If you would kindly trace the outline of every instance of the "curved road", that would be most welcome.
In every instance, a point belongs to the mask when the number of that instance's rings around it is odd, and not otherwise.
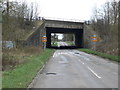
[[[83,52],[75,50],[56,50],[56,51],[53,56],[48,62],[42,71],[40,71],[36,77],[30,85],[29,88],[118,88],[118,64],[110,61],[106,59],[106,60],[104,59],[93,55],[87,54]]]

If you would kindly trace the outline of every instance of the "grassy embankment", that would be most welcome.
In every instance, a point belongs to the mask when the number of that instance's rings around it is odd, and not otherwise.
[[[75,44],[71,41],[67,41],[65,42],[69,45],[67,46],[74,46]]]
[[[17,67],[11,70],[5,71],[3,71],[3,78],[2,82],[3,80],[2,86],[3,84],[3,88],[26,88],[30,83],[35,76],[36,74],[40,69],[41,68],[42,68],[45,63],[53,53],[53,50],[49,49],[47,49],[39,55],[35,56],[29,57],[27,59],[24,63],[16,66]]]
[[[120,56],[116,56],[108,54],[95,51],[88,49],[81,49],[79,50],[87,53],[96,55],[110,60],[120,62],[120,58],[119,60]]]

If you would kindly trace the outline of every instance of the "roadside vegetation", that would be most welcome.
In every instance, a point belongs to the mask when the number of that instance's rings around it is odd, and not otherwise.
[[[22,40],[23,41],[31,35],[43,22],[42,18],[37,15],[39,15],[38,11],[38,7],[36,3],[32,3],[29,5],[24,1],[17,2],[17,1],[2,0],[0,3],[3,7],[2,12],[2,42],[3,40],[2,45],[2,77],[3,75],[2,86],[4,88],[26,88],[30,83],[35,76],[38,71],[45,63],[52,54],[53,52],[53,50],[48,49],[44,50],[39,46],[25,46],[22,44]],[[7,44],[3,42],[6,41],[10,41],[14,43],[13,47],[11,49],[10,43]]]
[[[67,46],[73,46],[76,45],[72,42],[74,41],[67,41],[65,42],[69,45]]]
[[[57,41],[52,41],[51,44],[51,46],[58,46],[58,45]]]
[[[24,48],[13,48],[9,49],[7,48],[3,48],[2,53],[2,70],[5,71],[12,69],[14,69],[17,65],[22,64],[25,62],[28,57],[31,57],[37,55],[39,55],[44,51],[40,48],[42,47],[28,47]]]
[[[39,53],[35,55],[27,56],[24,61],[24,62],[18,65],[16,65],[14,69],[3,71],[3,78],[2,83],[3,81],[2,86],[4,88],[27,88],[27,87],[31,82],[36,75],[37,73],[40,69],[41,68],[42,68],[45,63],[50,58],[53,53],[53,50],[49,49],[44,50],[46,51],[41,52],[41,55],[39,51]],[[37,53],[33,51],[32,51],[32,53]]]
[[[39,14],[38,11],[37,4],[32,3],[29,5],[24,1],[17,2],[17,1],[2,0],[2,2],[1,2],[3,7],[2,14],[2,40],[5,41],[13,41],[17,42],[22,39],[24,39],[25,36],[28,36],[28,34],[34,31],[35,31],[35,30],[42,22],[41,18],[37,15]]]
[[[111,55],[109,54],[103,53],[89,49],[81,49],[79,50],[85,52],[89,54],[93,54],[107,59],[114,61],[120,62],[120,58],[119,60],[120,56]]]
[[[90,21],[86,22],[84,34],[85,40],[84,39],[85,43],[85,48],[93,49],[94,47],[94,42],[92,42],[91,38],[95,33],[98,38],[99,38],[98,42],[96,42],[96,51],[109,54],[118,56],[118,32],[120,28],[118,27],[120,27],[119,23],[120,17],[120,1],[118,0],[112,0],[108,1],[105,1],[107,2],[100,7],[98,8],[95,7],[93,11],[93,14]]]

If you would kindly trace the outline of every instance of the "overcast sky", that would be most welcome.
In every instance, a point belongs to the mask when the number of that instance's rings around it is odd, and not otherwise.
[[[93,10],[93,8],[98,7],[99,7],[104,4],[106,0],[26,0],[27,3],[29,3],[33,2],[37,4],[38,6],[39,11],[39,15],[43,17],[57,18],[68,19],[86,20],[89,20],[91,17]],[[19,1],[20,1],[20,0],[16,0]],[[22,0],[23,1],[25,0]]]

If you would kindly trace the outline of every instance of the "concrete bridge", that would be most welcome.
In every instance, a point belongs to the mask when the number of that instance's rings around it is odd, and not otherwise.
[[[29,36],[27,40],[23,42],[24,46],[41,46],[43,47],[42,37],[45,36],[47,36],[47,40],[46,45],[47,48],[51,48],[52,47],[51,44],[51,33],[64,33],[62,34],[67,33],[73,33],[75,36],[75,47],[81,48],[84,47],[83,43],[83,39],[84,23],[82,22],[78,22],[68,21],[52,20],[45,20],[47,19],[43,20],[43,24],[33,33]]]

